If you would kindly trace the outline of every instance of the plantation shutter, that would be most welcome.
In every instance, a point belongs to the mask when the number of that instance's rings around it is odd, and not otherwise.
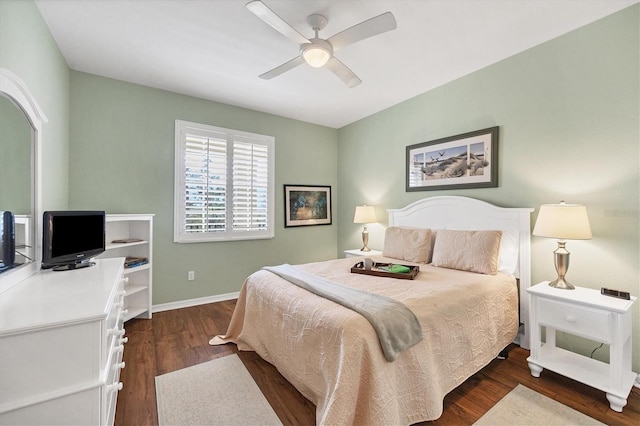
[[[267,229],[268,224],[268,182],[268,151],[266,146],[237,139],[234,143],[233,158],[233,230],[238,231],[254,231]]]
[[[174,240],[178,242],[188,242],[264,238],[273,238],[273,138],[264,136],[201,125],[197,128],[191,123],[176,121],[176,163],[176,187],[175,199],[176,209],[176,222],[174,226]]]
[[[202,136],[187,133],[185,152],[185,190],[184,194],[185,206],[185,214],[184,224],[186,233],[216,232],[225,231],[226,225],[226,159],[227,153],[226,140],[221,138]]]

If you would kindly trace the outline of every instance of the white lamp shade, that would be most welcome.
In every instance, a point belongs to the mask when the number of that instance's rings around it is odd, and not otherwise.
[[[364,206],[357,206],[354,217],[354,223],[373,223],[377,222],[377,220],[374,207],[372,206],[362,205]]]
[[[577,204],[561,204],[546,204],[541,206],[533,231],[533,235],[554,238],[563,240],[586,239],[592,238],[591,230],[585,206]]]
[[[304,59],[310,66],[318,68],[323,66],[327,63],[331,56],[330,52],[326,49],[322,47],[318,46],[311,46],[304,49],[302,55]]]

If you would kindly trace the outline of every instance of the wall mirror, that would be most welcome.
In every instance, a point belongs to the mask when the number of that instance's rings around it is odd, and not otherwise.
[[[2,117],[2,125],[0,129],[0,210],[12,211],[16,216],[16,267],[0,273],[0,294],[4,291],[36,272],[39,268],[41,252],[40,244],[41,226],[41,173],[40,164],[42,129],[47,119],[23,81],[9,70],[0,67],[0,117]]]

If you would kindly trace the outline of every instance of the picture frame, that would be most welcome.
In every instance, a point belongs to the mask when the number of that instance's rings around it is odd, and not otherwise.
[[[331,186],[295,185],[284,184],[285,214],[285,228],[290,227],[321,225],[332,225],[331,193]]]
[[[406,147],[406,192],[451,189],[485,188],[498,186],[498,146],[499,126],[493,127],[412,145]]]

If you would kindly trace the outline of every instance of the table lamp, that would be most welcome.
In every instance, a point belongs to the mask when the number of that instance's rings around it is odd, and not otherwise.
[[[541,206],[539,212],[533,231],[533,235],[558,239],[558,248],[554,251],[555,257],[555,265],[558,276],[555,280],[549,283],[549,286],[561,289],[575,289],[565,278],[569,265],[569,257],[570,253],[565,249],[566,240],[579,239],[591,239],[592,235],[586,209],[584,205],[574,204],[566,204],[562,201],[558,204],[546,204]]]
[[[355,212],[354,219],[354,223],[364,224],[362,234],[363,246],[361,251],[366,252],[371,251],[368,247],[368,238],[369,236],[367,228],[367,223],[373,223],[377,222],[377,220],[374,207],[372,206],[362,205],[364,206],[357,206]]]

